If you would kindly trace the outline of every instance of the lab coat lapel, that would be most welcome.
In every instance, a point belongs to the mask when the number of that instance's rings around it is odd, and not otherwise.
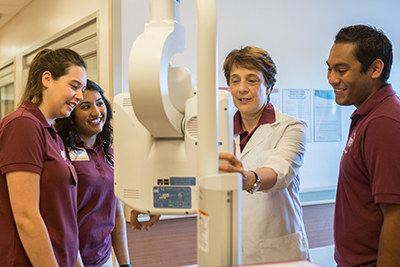
[[[263,124],[265,125],[260,125],[259,127],[254,133],[244,148],[244,149],[240,155],[240,159],[244,157],[244,156],[255,148],[261,143],[266,140],[270,139],[273,132],[273,128],[270,126],[274,124]]]
[[[244,148],[244,149],[241,153],[240,148],[240,146],[236,146],[236,156],[237,156],[239,160],[243,160],[243,157],[263,142],[269,140],[270,142],[274,138],[272,135],[274,131],[274,129],[283,119],[283,114],[277,109],[275,109],[275,122],[270,124],[266,124],[260,125]],[[240,138],[238,134],[235,138],[236,145],[240,143]]]
[[[275,122],[270,124],[266,124],[260,125],[244,148],[244,149],[240,154],[240,146],[237,150],[237,155],[239,155],[239,160],[242,160],[245,155],[254,149],[264,141],[268,140],[272,142],[273,136],[272,136],[275,126],[279,124],[283,119],[283,114],[277,109],[275,109]]]

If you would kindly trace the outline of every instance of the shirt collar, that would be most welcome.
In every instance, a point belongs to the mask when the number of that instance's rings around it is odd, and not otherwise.
[[[32,101],[28,100],[24,100],[22,106],[21,104],[21,108],[23,108],[27,110],[29,112],[35,117],[37,118],[44,128],[47,128],[54,139],[56,137],[57,131],[52,123],[50,126],[47,120],[37,105],[35,105]]]
[[[87,147],[85,144],[83,139],[79,136],[77,136],[77,138],[75,142],[76,146],[79,148],[92,149],[91,147]],[[95,146],[93,150],[97,150],[96,151],[103,145],[99,137],[100,136],[97,136]]]
[[[355,110],[351,116],[351,118],[355,117],[357,115],[356,114],[360,116],[365,116],[371,111],[381,102],[386,98],[389,96],[397,94],[396,93],[392,88],[392,84],[388,84],[378,90],[370,97],[365,101],[359,109]]]
[[[39,107],[29,100],[24,100],[22,106],[21,104],[21,108],[24,108],[37,118],[43,126],[47,128],[51,127],[41,111],[39,108],[37,108]]]
[[[273,107],[272,103],[267,103],[267,105],[265,106],[256,128],[261,125],[266,124],[272,123],[276,121],[274,106]],[[234,116],[234,133],[235,135],[244,132],[242,128],[241,120],[242,120],[240,112],[241,111],[237,111]]]

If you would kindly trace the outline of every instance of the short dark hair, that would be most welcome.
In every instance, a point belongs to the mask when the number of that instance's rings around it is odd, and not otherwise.
[[[105,103],[107,114],[103,129],[98,135],[103,143],[104,147],[104,152],[108,161],[113,164],[113,156],[110,152],[110,148],[113,142],[113,130],[111,122],[113,116],[112,113],[112,108],[110,103],[104,95],[103,89],[97,84],[91,80],[87,80],[87,85],[85,91],[94,91],[99,92],[104,103]],[[55,126],[64,143],[66,147],[70,147],[75,150],[77,150],[76,143],[78,136],[77,130],[75,129],[73,121],[74,121],[74,110],[69,117],[65,118],[57,119],[55,123]]]
[[[262,71],[263,76],[268,88],[269,87],[274,87],[276,80],[275,76],[277,73],[277,69],[275,64],[268,52],[263,49],[257,47],[251,46],[247,46],[240,49],[235,49],[230,52],[227,56],[224,63],[223,68],[224,74],[228,85],[230,85],[230,77],[232,69],[234,66],[252,70]]]
[[[337,34],[335,39],[335,43],[350,43],[355,44],[354,55],[361,64],[362,66],[361,73],[365,73],[371,65],[376,59],[380,59],[384,62],[384,67],[380,78],[383,83],[386,83],[389,77],[393,60],[392,44],[382,30],[379,30],[374,27],[367,25],[352,25],[341,29]]]
[[[82,67],[86,70],[87,69],[86,64],[83,59],[81,55],[74,51],[70,49],[66,48],[59,48],[54,50],[50,49],[44,49],[38,52],[30,64],[28,76],[24,92],[21,98],[20,104],[21,106],[24,100],[32,100],[35,96],[37,99],[36,105],[39,106],[43,100],[43,94],[42,74],[48,70],[51,74],[53,79],[58,80],[62,76],[67,75],[71,66],[77,66]]]

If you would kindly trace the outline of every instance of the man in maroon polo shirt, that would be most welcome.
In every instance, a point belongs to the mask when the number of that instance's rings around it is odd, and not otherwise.
[[[387,83],[393,58],[391,43],[383,32],[372,27],[363,25],[356,25],[343,28],[338,32],[327,61],[328,69],[328,80],[335,92],[336,102],[340,105],[353,105],[357,108],[351,116],[352,120],[347,144],[341,159],[334,220],[335,258],[338,266],[400,266],[400,182],[400,101],[391,85]]]

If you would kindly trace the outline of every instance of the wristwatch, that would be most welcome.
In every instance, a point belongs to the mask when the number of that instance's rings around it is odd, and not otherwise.
[[[246,191],[249,192],[247,193],[253,194],[258,191],[261,186],[261,181],[258,175],[255,171],[249,171],[255,174],[256,180],[252,188]]]

